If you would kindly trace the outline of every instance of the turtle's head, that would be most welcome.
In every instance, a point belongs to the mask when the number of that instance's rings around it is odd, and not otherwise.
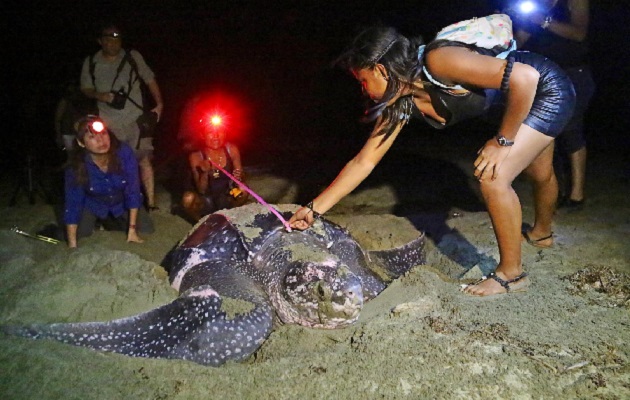
[[[280,317],[287,322],[291,322],[311,327],[331,329],[345,327],[356,321],[363,306],[363,300],[362,285],[360,279],[345,266],[333,260],[326,262],[293,262],[285,274],[281,292],[286,313]]]

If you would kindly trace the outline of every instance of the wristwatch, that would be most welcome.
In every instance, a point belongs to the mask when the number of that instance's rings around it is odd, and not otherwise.
[[[508,147],[514,145],[514,141],[510,140],[509,140],[502,135],[497,135],[496,138],[497,141],[500,146]]]

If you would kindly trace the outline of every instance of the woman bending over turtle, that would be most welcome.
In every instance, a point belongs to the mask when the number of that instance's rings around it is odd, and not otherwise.
[[[513,180],[523,171],[532,179],[535,205],[535,220],[532,229],[523,233],[531,244],[545,248],[554,244],[551,229],[558,187],[552,166],[554,140],[572,115],[575,94],[571,82],[555,63],[534,53],[511,51],[506,60],[495,58],[494,51],[458,42],[435,40],[425,47],[421,38],[408,38],[389,27],[372,27],[360,33],[338,61],[341,66],[349,70],[361,84],[363,92],[376,104],[366,111],[368,119],[376,121],[374,130],[362,149],[342,170],[334,181],[309,205],[298,210],[289,221],[293,228],[305,230],[312,225],[315,215],[323,214],[358,186],[381,160],[411,116],[422,118],[437,130],[486,113],[493,104],[505,104],[498,132],[486,141],[474,163],[474,175],[478,180],[493,225],[499,248],[500,260],[495,272],[484,279],[463,289],[467,294],[481,296],[524,290],[529,285],[521,263],[522,216],[519,199],[512,187]]]

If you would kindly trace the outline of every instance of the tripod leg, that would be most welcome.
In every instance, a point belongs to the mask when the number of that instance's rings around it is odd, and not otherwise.
[[[35,191],[33,179],[33,171],[31,166],[29,162],[29,166],[27,170],[28,189],[29,203],[29,204],[34,205],[35,203]]]
[[[12,207],[16,205],[17,203],[17,197],[22,188],[22,183],[20,182],[18,182],[15,189],[13,194],[9,202],[9,207]]]

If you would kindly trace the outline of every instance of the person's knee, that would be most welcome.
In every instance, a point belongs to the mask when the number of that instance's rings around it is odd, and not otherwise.
[[[487,178],[480,181],[480,189],[484,198],[487,200],[493,198],[499,198],[503,196],[511,190],[511,181],[507,181],[503,179],[499,178],[494,180]]]
[[[197,196],[194,192],[190,191],[186,191],[183,195],[182,197],[182,201],[181,202],[183,206],[187,208],[192,206]]]
[[[556,179],[555,174],[553,168],[538,168],[527,172],[527,176],[530,181],[536,184],[546,184],[553,183]]]

